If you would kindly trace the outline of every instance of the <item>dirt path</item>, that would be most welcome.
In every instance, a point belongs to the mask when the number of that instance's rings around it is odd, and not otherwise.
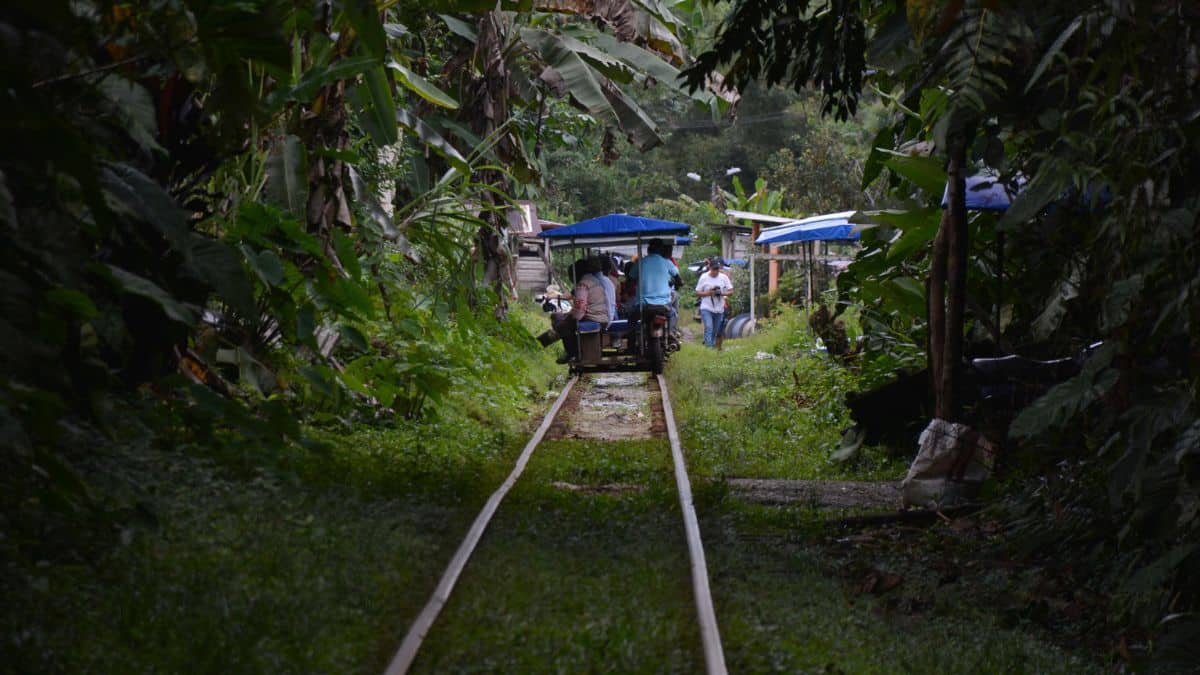
[[[900,508],[900,496],[897,482],[789,480],[761,479],[735,479],[728,480],[733,495],[743,500],[770,505],[808,503],[817,508]]]

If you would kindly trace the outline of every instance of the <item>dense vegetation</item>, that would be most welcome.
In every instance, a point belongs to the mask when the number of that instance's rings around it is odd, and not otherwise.
[[[146,575],[192,516],[228,524],[212,536],[233,541],[258,535],[242,526],[271,504],[274,480],[345,481],[350,491],[407,490],[423,471],[475,491],[472,450],[506,445],[516,422],[484,440],[454,437],[455,419],[497,420],[521,416],[550,379],[511,292],[508,200],[533,198],[545,217],[569,220],[624,208],[702,225],[721,222],[726,204],[795,215],[858,208],[868,228],[858,260],[838,281],[839,308],[853,307],[868,347],[829,391],[879,384],[901,369],[932,368],[939,410],[1004,436],[1010,478],[994,515],[1030,559],[1069,562],[1123,633],[1126,659],[1194,664],[1200,600],[1200,415],[1196,357],[1200,312],[1198,11],[1185,1],[1105,0],[1092,3],[881,0],[770,3],[742,0],[715,7],[695,2],[332,2],[18,2],[1,8],[4,152],[0,159],[0,523],[8,653],[28,669],[89,667],[43,646],[60,643],[24,626],[44,597],[98,571],[103,585],[121,564]],[[1083,371],[1019,412],[963,408],[960,370],[966,357],[989,354],[1066,355],[1102,341]],[[1017,195],[1004,215],[962,209],[964,175],[990,169]],[[363,448],[370,460],[341,462],[345,434],[375,428],[410,435],[411,457]],[[748,366],[714,371],[733,388],[753,382],[755,402],[796,395],[796,389]],[[164,494],[162,467],[176,482],[213,496],[211,516],[183,515]],[[311,514],[326,529],[358,507],[321,493]],[[764,419],[761,444],[829,441]],[[223,481],[260,472],[261,489],[235,499]],[[202,546],[192,560],[199,579],[226,569]],[[832,398],[812,407],[832,429],[845,414]],[[459,453],[420,453],[426,438],[444,433]],[[195,657],[184,650],[143,665],[171,669]],[[81,610],[50,602],[40,626]],[[702,227],[694,256],[715,252],[713,234]],[[381,619],[380,607],[366,607],[345,629]],[[330,652],[318,662],[338,670],[348,657]],[[305,509],[285,507],[279,518],[305,519]],[[362,559],[406,552],[366,548]],[[681,69],[693,91],[677,89]]]
[[[924,351],[933,381],[935,414],[985,425],[994,422],[962,408],[963,356],[1016,352],[1041,356],[1070,355],[1089,343],[1104,342],[1077,377],[1055,387],[1015,417],[1008,431],[1012,460],[1039,465],[1037,485],[1011,497],[1010,521],[1016,533],[1047,548],[1041,554],[1093,571],[1097,590],[1113,594],[1118,616],[1158,636],[1156,656],[1166,662],[1195,663],[1197,576],[1199,410],[1196,399],[1198,206],[1195,108],[1200,95],[1195,7],[1184,2],[1008,3],[883,2],[798,4],[812,10],[736,1],[711,49],[688,74],[693,83],[720,69],[741,85],[761,76],[769,83],[821,87],[826,109],[841,118],[854,112],[868,72],[872,90],[892,104],[893,122],[878,133],[864,173],[864,185],[885,178],[904,208],[865,214],[864,220],[881,225],[856,264],[838,282],[846,300],[861,305],[866,334],[882,338],[869,358],[896,366]],[[965,213],[965,175],[991,170],[1017,194],[1003,216]],[[949,208],[938,209],[945,188]],[[1005,286],[987,282],[1002,275]]]

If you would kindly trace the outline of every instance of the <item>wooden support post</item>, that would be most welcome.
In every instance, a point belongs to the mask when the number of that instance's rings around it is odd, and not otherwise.
[[[768,264],[768,294],[773,295],[777,292],[779,276],[779,262],[776,260],[770,260]],[[772,255],[778,253],[778,246],[772,246],[769,246],[769,251]]]
[[[813,304],[815,296],[814,287],[814,281],[813,272],[815,247],[814,242],[807,242],[804,244],[807,256],[806,274],[807,280],[806,286],[807,288],[807,300],[809,307]]]
[[[755,268],[755,253],[752,251],[749,258],[750,294],[750,320],[753,325],[756,321],[756,307]]]

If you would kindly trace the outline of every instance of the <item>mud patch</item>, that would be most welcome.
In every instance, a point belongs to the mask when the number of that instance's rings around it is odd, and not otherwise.
[[[820,508],[863,508],[896,509],[900,508],[899,482],[851,481],[775,480],[765,479],[728,479],[728,484],[734,497],[756,503],[772,505],[803,503]]]
[[[611,483],[596,485],[578,485],[561,481],[556,481],[551,483],[552,487],[563,490],[588,495],[606,495],[632,493],[639,493],[645,491],[645,486],[635,484],[617,483]]]
[[[577,438],[603,440],[624,440],[652,438],[662,434],[661,403],[656,383],[653,387],[647,386],[647,381],[655,382],[644,373],[603,373],[590,375],[582,379],[568,397],[549,433],[552,438]]]

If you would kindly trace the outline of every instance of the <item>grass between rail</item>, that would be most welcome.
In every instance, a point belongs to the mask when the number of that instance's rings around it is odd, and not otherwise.
[[[414,665],[419,672],[655,672],[698,672],[702,663],[690,585],[686,548],[674,490],[669,451],[664,440],[610,443],[576,440],[550,441],[538,449],[525,474],[502,508]],[[562,486],[637,485],[615,494],[588,494]]]

